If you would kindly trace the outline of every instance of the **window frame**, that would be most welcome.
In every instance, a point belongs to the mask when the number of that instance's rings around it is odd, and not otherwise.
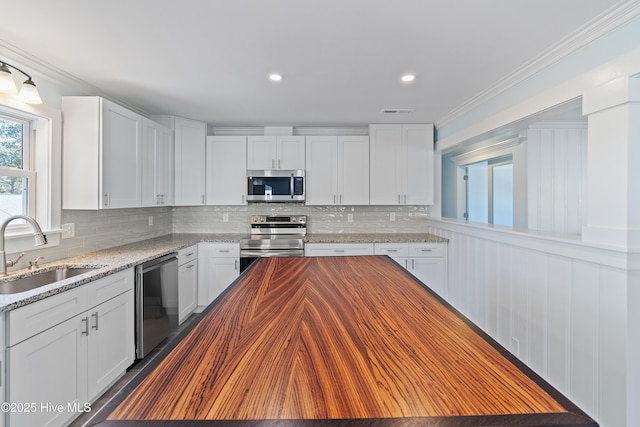
[[[22,169],[0,166],[0,175],[5,176],[10,176],[22,178],[27,178],[27,208],[23,210],[22,214],[35,217],[37,212],[37,203],[36,199],[37,189],[37,180],[34,157],[35,150],[36,132],[33,118],[16,112],[6,112],[4,108],[0,108],[0,118],[22,123],[23,127],[22,156]],[[22,232],[28,232],[30,228],[27,224],[11,223],[7,227],[8,233],[12,234]]]
[[[0,94],[0,115],[16,117],[20,120],[26,120],[32,122],[31,140],[29,158],[31,162],[31,168],[35,173],[35,191],[30,192],[29,197],[35,198],[31,205],[32,209],[30,213],[40,225],[48,240],[47,249],[60,245],[61,231],[60,227],[61,211],[61,144],[62,114],[60,109],[50,107],[45,104],[35,105],[24,104],[12,96]],[[33,231],[29,224],[11,223],[7,228],[5,235],[5,251],[8,255],[24,251],[31,251],[35,249],[33,242]]]

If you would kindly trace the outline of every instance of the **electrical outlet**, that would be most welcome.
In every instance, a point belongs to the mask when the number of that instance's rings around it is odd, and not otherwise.
[[[347,216],[347,222],[352,223],[353,221],[353,215],[352,213],[348,213]]]
[[[515,356],[519,356],[520,350],[520,344],[518,339],[514,337],[511,338],[512,342],[512,349]]]
[[[75,223],[66,223],[61,225],[62,232],[61,234],[61,238],[64,239],[75,237]]]
[[[227,213],[223,213],[222,218],[223,216],[223,222],[229,222],[229,214]]]
[[[148,226],[153,226],[154,222],[154,220],[153,216],[148,216]]]
[[[392,221],[396,221],[396,214],[393,212],[391,212],[389,216],[391,222]]]

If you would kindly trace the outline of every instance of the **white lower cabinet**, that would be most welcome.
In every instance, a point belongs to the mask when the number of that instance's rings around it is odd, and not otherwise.
[[[446,243],[375,243],[375,255],[388,255],[439,295],[446,299]]]
[[[305,246],[305,256],[351,256],[374,255],[374,245],[371,243],[307,243]]]
[[[203,242],[198,244],[198,310],[201,311],[217,298],[239,275],[239,255],[240,251],[238,243],[221,243]]]
[[[198,273],[197,246],[195,245],[178,251],[178,283],[179,291],[178,296],[179,314],[178,318],[179,324],[183,323],[186,318],[194,312],[198,304],[197,298],[198,292]]]
[[[91,408],[90,403],[118,379],[135,360],[134,321],[133,270],[130,269],[15,310],[8,313],[7,338],[8,345],[7,354],[8,361],[6,395],[6,401],[30,405],[27,410],[6,413],[7,426],[62,426]],[[104,295],[106,299],[97,302],[95,295]]]

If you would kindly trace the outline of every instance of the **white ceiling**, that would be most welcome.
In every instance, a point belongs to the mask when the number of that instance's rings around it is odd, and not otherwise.
[[[340,125],[379,122],[435,122],[611,8],[619,0],[101,0],[9,0],[3,3],[0,45],[37,59],[44,69],[49,66],[78,78],[106,95],[151,114],[172,114],[220,125]],[[415,108],[415,113],[391,116],[380,114],[383,108]],[[272,71],[284,74],[284,81],[275,84],[266,78]],[[411,85],[400,82],[401,74],[413,72],[417,78]]]

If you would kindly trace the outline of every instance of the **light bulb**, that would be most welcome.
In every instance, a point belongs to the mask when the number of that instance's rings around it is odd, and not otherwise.
[[[20,92],[18,96],[23,102],[31,104],[42,104],[42,100],[34,82],[30,78],[23,83]]]
[[[3,63],[0,67],[0,92],[4,92],[11,93],[15,94],[17,91],[16,86],[11,73],[8,67]]]

